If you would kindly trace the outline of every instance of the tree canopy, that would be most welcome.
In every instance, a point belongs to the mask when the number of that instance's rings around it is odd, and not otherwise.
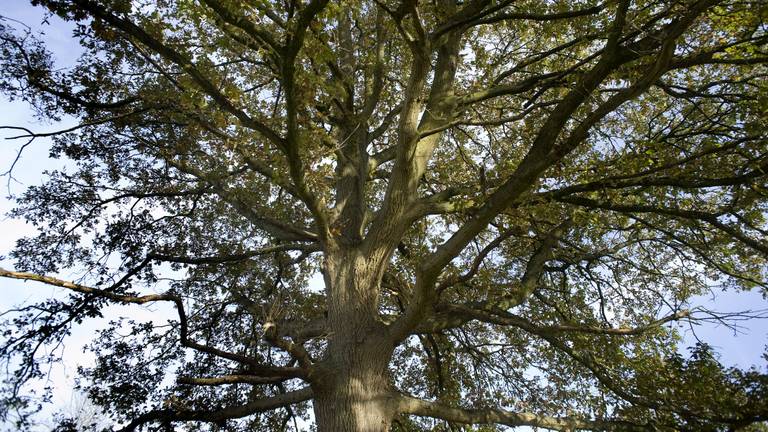
[[[764,369],[724,367],[706,340],[682,351],[681,326],[708,321],[732,323],[755,313],[726,314],[697,305],[698,296],[768,289],[768,226],[768,4],[760,0],[358,0],[32,0],[77,27],[73,36],[85,50],[74,67],[61,70],[36,36],[10,20],[0,21],[0,91],[33,105],[41,119],[78,118],[78,126],[55,133],[50,157],[71,161],[17,198],[16,215],[39,227],[39,235],[20,240],[11,254],[17,267],[0,275],[61,287],[61,295],[39,304],[22,305],[4,317],[0,356],[9,373],[1,393],[0,415],[33,412],[36,404],[24,384],[42,376],[74,325],[103,314],[109,304],[164,304],[153,322],[116,319],[91,342],[97,364],[79,369],[81,389],[123,430],[289,430],[298,427],[297,416],[312,420],[319,431],[499,430],[523,425],[555,430],[732,431],[768,420],[768,378]],[[18,138],[33,141],[41,135],[18,127]],[[56,275],[63,270],[81,275],[75,282]]]

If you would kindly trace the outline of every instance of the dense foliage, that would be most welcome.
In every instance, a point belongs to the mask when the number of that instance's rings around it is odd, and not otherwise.
[[[10,21],[0,21],[0,89],[9,97],[28,101],[45,120],[74,115],[80,125],[56,134],[50,156],[71,161],[20,196],[14,213],[39,227],[39,236],[21,239],[12,254],[17,270],[0,270],[0,275],[63,287],[62,296],[6,314],[0,356],[8,369],[0,415],[34,412],[36,400],[24,384],[43,376],[74,325],[103,314],[109,304],[158,304],[154,321],[115,320],[91,342],[97,364],[80,370],[82,390],[124,430],[282,430],[298,428],[314,403],[314,418],[320,431],[496,430],[524,425],[561,430],[734,430],[768,420],[768,379],[764,369],[741,370],[722,366],[709,344],[682,351],[679,328],[692,323],[750,318],[750,313],[727,315],[697,306],[696,296],[768,289],[768,226],[768,3],[753,0],[530,0],[310,0],[32,0],[77,26],[74,35],[85,51],[74,68],[58,69],[42,42]],[[53,277],[62,269],[83,275],[76,283]],[[73,419],[62,419],[62,430],[86,427]],[[33,131],[21,131],[21,139],[36,139]]]

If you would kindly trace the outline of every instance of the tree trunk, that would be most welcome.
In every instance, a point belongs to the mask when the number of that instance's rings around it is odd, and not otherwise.
[[[386,342],[384,325],[378,320],[379,283],[381,276],[380,268],[370,256],[365,257],[358,253],[348,251],[337,255],[326,255],[324,274],[329,299],[327,320],[329,332],[326,357],[316,365],[311,378],[314,395],[314,409],[318,432],[387,432],[395,414],[392,402],[392,385],[388,367],[393,351],[391,344]]]
[[[391,388],[386,366],[388,362],[364,352],[350,352],[346,362],[335,367],[330,363],[315,387],[314,410],[319,432],[388,432],[394,413],[391,398]]]

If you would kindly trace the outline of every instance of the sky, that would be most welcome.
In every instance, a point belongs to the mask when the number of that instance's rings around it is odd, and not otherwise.
[[[45,178],[43,171],[61,168],[65,163],[48,159],[48,149],[51,142],[47,139],[37,139],[23,152],[13,172],[13,181],[4,176],[0,181],[0,256],[7,256],[18,238],[35,234],[35,229],[23,221],[10,218],[5,214],[14,207],[12,196],[17,196],[30,186],[41,184]],[[768,320],[744,322],[739,334],[723,326],[708,324],[694,327],[696,336],[716,347],[721,354],[721,363],[745,368],[756,365],[765,370],[765,362],[762,358],[768,338]],[[58,67],[71,67],[81,50],[71,36],[72,25],[48,16],[46,24],[40,24],[46,19],[40,8],[32,8],[27,2],[19,0],[0,0],[0,15],[27,24],[34,30],[44,32],[40,35],[54,55]],[[75,328],[71,337],[67,342],[62,363],[51,371],[49,382],[55,388],[53,406],[66,409],[81,397],[71,390],[77,365],[90,365],[93,360],[92,356],[83,352],[83,347],[100,327],[106,325],[103,321],[91,320]],[[0,94],[0,126],[23,126],[35,132],[46,132],[63,129],[77,123],[75,119],[65,118],[58,124],[42,123],[35,119],[31,110],[21,101],[10,102]],[[38,284],[0,279],[0,312],[17,305],[62,295],[62,290]],[[708,297],[699,297],[701,303],[711,309],[727,312],[768,308],[768,303],[757,291],[719,296],[716,301]],[[0,130],[0,172],[8,170],[25,140],[4,140],[18,131]],[[137,319],[149,319],[158,312],[157,307],[116,307],[110,309],[108,316],[128,315]],[[686,344],[691,345],[695,340],[691,329],[685,329]],[[13,270],[13,261],[2,258],[0,267]],[[52,410],[47,407],[40,420],[45,423]],[[66,279],[77,275],[63,273],[57,276]],[[0,430],[12,430],[11,426],[0,424]],[[18,27],[17,23],[7,22]]]
[[[36,235],[36,229],[22,220],[10,218],[7,214],[14,206],[12,197],[21,194],[27,187],[42,184],[45,178],[44,171],[59,169],[65,166],[65,162],[49,159],[50,138],[39,138],[25,148],[12,172],[13,178],[0,177],[0,258],[0,268],[14,269],[13,261],[6,258],[19,237]],[[37,418],[40,423],[37,430],[46,431],[52,426],[51,414],[56,411],[72,412],[88,406],[82,395],[73,390],[77,367],[93,365],[93,356],[83,348],[91,340],[98,330],[106,327],[107,320],[90,319],[74,328],[64,347],[62,363],[50,370],[45,382],[37,386],[50,385],[54,388],[52,404],[46,407]],[[25,0],[0,1],[0,15],[28,25],[43,40],[54,55],[57,67],[64,68],[72,67],[81,51],[80,47],[72,37],[72,26],[55,17],[47,17],[41,8],[32,7]],[[66,290],[40,284],[0,278],[0,313],[14,306],[33,303],[53,297],[62,298]],[[76,119],[64,118],[58,123],[40,122],[24,101],[9,101],[4,95],[0,95],[0,126],[25,127],[37,133],[60,130],[77,124]],[[19,134],[19,131],[0,130],[0,173],[8,170],[17,156],[19,149],[27,140],[9,140],[5,138]],[[137,320],[148,320],[153,316],[157,306],[112,306],[104,315],[108,317],[128,316]],[[11,425],[0,423],[0,431],[11,431],[16,429]],[[76,274],[60,273],[58,277],[69,280],[76,278]],[[6,20],[1,23],[20,28],[20,23]]]
[[[4,176],[0,181],[0,254],[4,258],[13,247],[17,238],[35,234],[35,229],[22,221],[10,218],[5,214],[15,206],[10,198],[22,192],[26,187],[42,183],[43,177],[42,170],[54,169],[61,164],[48,159],[49,139],[40,139],[28,146],[13,170],[13,179]],[[49,374],[49,381],[55,388],[53,405],[65,407],[73,396],[71,389],[74,372],[78,363],[87,363],[89,359],[76,349],[71,349],[81,341],[75,341],[67,346],[66,358],[72,359],[63,363]],[[0,284],[0,312],[10,307],[37,301],[57,294],[57,289],[50,287],[3,279]],[[36,132],[56,130],[60,125],[42,124],[34,118],[32,111],[21,101],[10,102],[4,96],[0,96],[0,126],[15,126],[26,127]],[[30,8],[26,2],[16,1],[2,1],[0,5],[0,16],[14,19],[35,27],[42,21],[41,11]],[[64,53],[71,49],[70,32],[63,26],[46,26],[47,39],[51,44],[51,48],[57,52]],[[27,140],[13,140],[1,139],[0,144],[0,173],[9,169],[21,146]],[[0,139],[19,134],[20,131],[0,130]],[[0,263],[0,268],[13,269],[13,262],[8,259],[2,259]],[[72,61],[68,56],[61,56],[62,63]],[[4,423],[3,430],[12,430],[12,426]],[[1,24],[8,24],[18,27],[18,23],[10,23],[6,21]],[[74,119],[65,119],[64,123],[74,123]],[[40,418],[41,422],[46,423],[47,419],[45,415]],[[84,334],[88,334],[88,329],[83,329]]]

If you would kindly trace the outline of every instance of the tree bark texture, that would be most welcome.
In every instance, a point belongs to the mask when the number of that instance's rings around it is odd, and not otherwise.
[[[375,432],[388,430],[395,414],[394,395],[392,383],[388,368],[394,345],[387,340],[384,324],[378,320],[379,285],[385,260],[378,254],[364,254],[356,249],[340,249],[327,256],[324,268],[325,283],[329,293],[328,314],[328,345],[326,358],[316,364],[310,377],[314,394],[314,409],[318,430],[322,432]]]

